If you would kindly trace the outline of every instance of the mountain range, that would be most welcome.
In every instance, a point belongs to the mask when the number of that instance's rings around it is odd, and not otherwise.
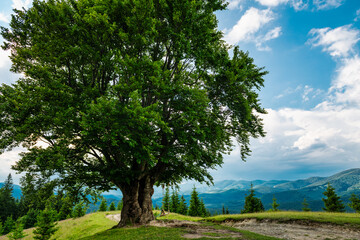
[[[346,206],[352,193],[360,195],[360,168],[343,171],[328,177],[313,177],[293,181],[283,180],[269,180],[271,181],[259,180],[250,181],[244,180],[230,180],[216,181],[212,186],[191,182],[187,182],[179,185],[179,194],[184,196],[188,203],[192,189],[195,186],[200,198],[202,198],[207,208],[212,212],[221,212],[223,206],[227,207],[231,213],[239,213],[243,207],[246,194],[248,194],[252,183],[255,191],[255,196],[261,199],[265,209],[270,209],[274,197],[280,205],[278,209],[285,210],[301,210],[302,206],[302,202],[306,199],[312,211],[321,211],[323,206],[323,194],[329,182],[334,187],[336,192],[341,198]],[[155,187],[153,198],[153,205],[161,206],[162,198],[165,190],[160,187]],[[113,201],[118,202],[122,197],[121,191],[111,191],[103,194],[109,203]],[[19,198],[21,194],[20,186],[14,184],[14,197]],[[347,212],[352,210],[347,207]],[[0,182],[0,187],[3,185]]]

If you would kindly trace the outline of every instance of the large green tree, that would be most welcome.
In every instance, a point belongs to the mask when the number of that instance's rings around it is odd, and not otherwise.
[[[116,187],[123,191],[123,205],[119,227],[131,223],[144,224],[153,219],[151,198],[154,184],[170,184],[186,179],[213,182],[208,170],[223,164],[223,156],[233,149],[233,140],[237,140],[243,160],[250,153],[249,138],[264,135],[260,113],[265,113],[258,100],[258,92],[263,85],[264,69],[256,66],[248,55],[236,48],[229,54],[230,47],[222,40],[222,33],[218,30],[215,12],[227,8],[224,0],[34,0],[32,8],[15,11],[8,28],[2,28],[3,48],[11,51],[12,71],[23,75],[14,85],[1,85],[0,90],[0,150],[5,151],[21,144],[28,149],[14,167],[17,171],[41,172],[58,177],[58,184],[76,185],[83,182],[89,187],[106,190]]]

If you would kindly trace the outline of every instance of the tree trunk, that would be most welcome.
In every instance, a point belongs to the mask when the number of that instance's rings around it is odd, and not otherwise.
[[[147,176],[139,181],[135,181],[128,185],[121,185],[120,188],[123,194],[123,207],[121,213],[121,219],[116,227],[123,227],[129,225],[141,225],[149,223],[152,220],[154,220],[152,209],[152,200],[151,198],[154,192],[153,187],[154,183],[151,178]]]

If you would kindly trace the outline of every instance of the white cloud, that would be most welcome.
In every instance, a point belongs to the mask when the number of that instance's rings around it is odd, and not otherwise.
[[[0,13],[0,22],[10,23],[9,22],[9,17],[3,13]]]
[[[309,43],[316,47],[319,46],[323,47],[323,51],[328,52],[331,56],[336,57],[345,57],[349,56],[349,54],[353,52],[355,44],[360,40],[360,31],[357,29],[352,29],[350,24],[333,29],[329,28],[330,27],[318,29],[311,29],[309,33],[315,37],[309,40]]]
[[[230,44],[236,44],[240,42],[254,42],[259,50],[269,50],[269,48],[263,45],[265,42],[275,38],[279,37],[281,33],[281,27],[276,27],[265,34],[266,35],[261,35],[260,31],[264,26],[270,22],[275,19],[275,14],[269,9],[261,10],[253,7],[248,9],[232,29],[226,32],[224,39]]]
[[[15,9],[19,9],[19,10],[23,8],[25,8],[25,9],[29,7],[31,5],[32,1],[33,0],[12,0],[12,5],[11,7]]]
[[[244,1],[242,0],[230,0],[226,1],[230,4],[228,4],[228,9],[231,10],[237,9],[241,9],[241,3]]]
[[[319,10],[332,8],[336,8],[342,5],[345,1],[346,0],[313,0],[313,2],[317,9]]]
[[[308,0],[292,0],[291,4],[293,8],[297,11],[300,11],[308,8],[309,5]]]
[[[264,6],[270,7],[274,7],[279,5],[282,4],[286,3],[290,0],[255,0],[259,3]]]
[[[3,68],[9,69],[11,65],[11,62],[9,58],[10,52],[11,51],[5,51],[1,49],[0,50],[0,69]]]
[[[358,21],[360,18],[360,10],[359,8],[356,12],[356,16],[354,20],[354,21]]]

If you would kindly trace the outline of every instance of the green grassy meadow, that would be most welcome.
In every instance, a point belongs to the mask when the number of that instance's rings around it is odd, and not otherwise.
[[[293,221],[304,221],[326,223],[343,225],[346,224],[358,227],[360,226],[360,214],[350,213],[303,212],[292,212],[267,212],[248,214],[220,215],[206,218],[185,216],[177,214],[171,213],[165,216],[156,218],[160,221],[169,221],[178,220],[198,222],[197,227],[207,230],[201,233],[201,237],[196,239],[224,239],[271,240],[277,240],[277,238],[265,236],[250,232],[222,225],[219,224],[226,221],[237,221],[245,219],[256,219],[260,220],[269,219],[275,220],[280,222]],[[192,233],[193,230],[186,227],[157,227],[151,226],[129,227],[118,229],[110,229],[117,223],[105,217],[108,214],[119,214],[120,211],[113,212],[102,212],[92,213],[80,218],[74,219],[70,219],[58,222],[59,229],[51,239],[64,240],[113,240],[148,239],[161,240],[183,239],[184,234]],[[28,229],[24,232],[29,235],[25,239],[33,239],[32,233],[33,229]],[[0,240],[7,239],[7,236],[1,236]],[[155,215],[159,213],[155,212]]]

